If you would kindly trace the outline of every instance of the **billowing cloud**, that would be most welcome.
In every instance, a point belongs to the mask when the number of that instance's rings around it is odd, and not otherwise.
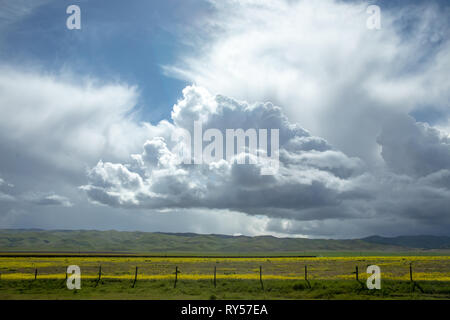
[[[35,160],[40,160],[65,169],[78,168],[88,165],[86,159],[94,159],[102,156],[120,158],[140,146],[151,133],[148,126],[138,124],[133,113],[137,97],[136,88],[119,84],[100,85],[93,79],[71,79],[71,75],[41,75],[36,72],[22,72],[3,66],[0,73],[0,133],[4,150],[2,162],[9,161],[8,148]],[[53,152],[46,152],[49,148]]]
[[[390,9],[381,3],[381,30],[369,30],[365,24],[370,15],[365,11],[373,2],[358,1],[312,0],[286,1],[271,0],[257,1],[210,0],[214,13],[199,22],[194,36],[186,35],[185,40],[192,45],[193,51],[182,51],[178,63],[166,66],[165,70],[171,75],[194,82],[212,92],[250,101],[272,101],[281,107],[292,122],[298,122],[313,134],[322,137],[347,154],[363,159],[367,164],[377,166],[383,163],[376,140],[384,124],[394,116],[413,112],[426,113],[429,109],[437,110],[443,115],[438,121],[449,119],[450,82],[446,71],[450,66],[449,7],[428,1],[417,4],[394,5]]]
[[[130,161],[125,163],[100,162],[88,172],[89,184],[81,187],[93,201],[107,205],[156,209],[171,208],[195,208],[228,209],[253,214],[261,214],[273,216],[286,216],[302,219],[302,209],[330,207],[337,205],[351,197],[351,193],[357,184],[355,179],[363,173],[364,164],[361,160],[349,157],[332,147],[324,140],[313,136],[296,124],[290,123],[280,109],[270,103],[258,103],[250,104],[222,96],[212,96],[205,89],[191,85],[183,90],[183,98],[173,107],[172,118],[174,125],[171,137],[156,137],[145,142],[142,153],[132,155]],[[261,175],[261,163],[236,164],[235,158],[228,159],[224,157],[208,163],[198,164],[187,164],[177,151],[186,148],[186,140],[177,140],[177,132],[182,129],[186,130],[194,136],[194,121],[201,121],[203,133],[210,129],[217,129],[226,138],[226,129],[279,129],[279,155],[280,167],[275,175]],[[244,151],[236,152],[236,157],[252,156]],[[227,142],[221,142],[224,150]],[[208,144],[203,142],[202,149]],[[337,211],[333,215],[341,215]]]

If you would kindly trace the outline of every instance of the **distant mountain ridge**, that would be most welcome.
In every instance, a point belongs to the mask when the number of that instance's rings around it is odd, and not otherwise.
[[[67,230],[7,229],[0,229],[0,252],[101,252],[142,253],[232,253],[236,254],[263,253],[285,253],[300,254],[308,252],[329,251],[353,251],[392,252],[418,250],[450,249],[450,237],[444,236],[403,236],[390,238],[378,236],[373,236],[362,239],[335,240],[329,239],[281,238],[270,236],[251,236],[210,235],[190,233],[136,232],[121,231]]]
[[[364,241],[376,244],[385,244],[411,248],[432,249],[450,249],[450,236],[438,236],[420,235],[417,236],[405,236],[389,237],[373,236],[362,239]]]

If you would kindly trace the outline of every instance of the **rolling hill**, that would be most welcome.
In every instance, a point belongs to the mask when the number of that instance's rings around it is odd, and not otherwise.
[[[450,237],[446,236],[434,236],[420,235],[418,236],[401,236],[390,238],[377,236],[373,236],[362,239],[363,241],[368,242],[375,244],[379,244],[392,245],[411,248],[434,249],[450,249]]]
[[[389,238],[374,236],[363,239],[339,240],[292,238],[278,238],[271,236],[260,236],[254,237],[244,236],[210,235],[187,233],[157,233],[141,232],[78,230],[46,230],[2,229],[0,233],[0,252],[82,252],[91,253],[95,252],[108,253],[158,253],[162,254],[177,253],[216,254],[240,254],[263,253],[300,254],[309,252],[332,251],[353,251],[392,252],[418,250],[443,249],[450,249],[450,237],[417,236]]]

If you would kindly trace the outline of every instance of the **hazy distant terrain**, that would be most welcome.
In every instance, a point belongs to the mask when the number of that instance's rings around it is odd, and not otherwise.
[[[108,252],[141,253],[152,252],[159,253],[182,252],[203,253],[269,253],[273,252],[288,253],[296,253],[322,251],[371,251],[386,252],[439,249],[450,249],[450,237],[420,236],[388,238],[376,236],[363,239],[341,240],[308,239],[290,238],[279,238],[268,236],[249,237],[245,236],[203,235],[188,233],[173,233],[122,232],[116,231],[75,231],[59,230],[53,231],[12,229],[10,230],[0,230],[0,251],[5,252],[30,251],[57,252]]]

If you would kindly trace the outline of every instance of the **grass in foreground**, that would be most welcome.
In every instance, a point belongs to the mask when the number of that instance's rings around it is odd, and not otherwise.
[[[292,257],[225,258],[209,257],[104,257],[92,257],[51,256],[47,257],[0,257],[0,299],[450,299],[450,256],[376,256],[298,258]],[[359,279],[364,283],[367,276],[366,267],[375,264],[381,268],[382,290],[367,290],[355,280],[355,267],[359,267]],[[77,291],[67,290],[65,283],[65,273],[68,265],[80,265],[82,276],[82,289]],[[410,264],[412,264],[414,281],[418,281],[424,292],[412,291],[409,275]],[[308,269],[308,279],[312,282],[310,289],[303,280],[305,265]],[[138,279],[136,288],[131,288],[136,266],[138,270]],[[177,288],[173,287],[175,267],[179,271]],[[217,268],[217,286],[215,289],[212,282],[214,268]],[[262,268],[264,291],[261,287],[259,280],[259,267]],[[95,285],[101,265],[102,280],[97,287]],[[37,280],[34,280],[34,274],[37,269]]]
[[[450,282],[436,281],[421,281],[420,285],[424,292],[412,291],[411,283],[404,281],[383,281],[381,290],[368,290],[355,281],[345,280],[329,280],[311,281],[311,288],[308,287],[305,281],[280,280],[270,280],[264,281],[264,290],[258,281],[250,280],[236,280],[218,281],[215,289],[211,280],[187,280],[179,281],[174,289],[174,282],[169,280],[142,280],[137,282],[135,288],[131,287],[133,281],[125,280],[102,280],[97,286],[95,280],[83,280],[81,290],[67,290],[64,280],[41,280],[0,280],[0,299],[251,299],[404,299],[450,299]]]

